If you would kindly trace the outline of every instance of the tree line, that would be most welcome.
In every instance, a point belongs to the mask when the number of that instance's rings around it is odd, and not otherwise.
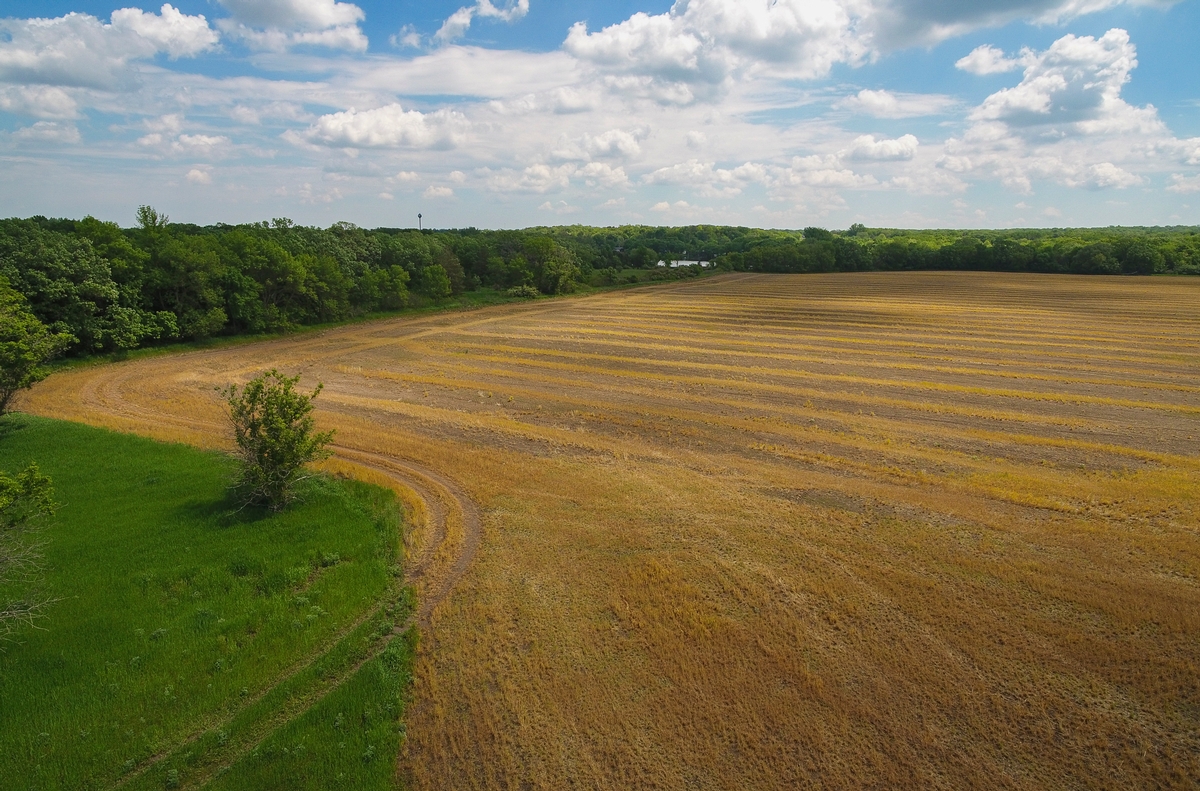
[[[200,226],[173,222],[150,207],[140,207],[132,228],[87,217],[81,220],[34,218],[0,220],[0,277],[22,296],[34,316],[65,342],[66,354],[81,355],[119,351],[167,341],[274,332],[443,301],[465,292],[491,288],[517,297],[567,293],[579,287],[692,275],[697,271],[673,272],[658,263],[682,259],[710,261],[720,270],[787,273],[922,269],[1105,274],[1200,274],[1200,228],[1126,228],[990,231],[920,231],[869,229],[858,224],[838,233],[818,228],[790,231],[702,225],[673,228],[630,226],[607,228],[572,226],[504,231],[468,229],[433,231],[387,228],[368,230],[343,222],[324,229],[296,225],[287,219],[238,225]]]
[[[795,231],[700,225],[677,228],[630,226],[615,228],[570,227],[535,229],[520,233],[544,233],[572,249],[583,263],[591,267],[650,267],[660,260],[684,259],[709,261],[726,270],[793,273],[818,272],[911,270],[962,270],[1094,274],[1200,274],[1200,227],[985,230],[927,230],[871,229],[857,224],[842,232],[813,227]]]

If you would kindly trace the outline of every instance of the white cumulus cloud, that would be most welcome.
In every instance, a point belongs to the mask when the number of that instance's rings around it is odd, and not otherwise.
[[[1021,60],[1017,58],[1010,58],[1001,50],[990,45],[981,45],[955,63],[955,68],[980,76],[990,75],[1009,72],[1021,68]]]
[[[582,21],[571,28],[562,48],[610,79],[609,84],[614,90],[633,91],[665,104],[684,104],[713,94],[736,74],[767,70],[780,75],[801,78],[823,77],[836,62],[859,62],[867,53],[866,45],[853,34],[851,14],[838,0],[679,0],[667,13],[654,15],[639,12],[622,22],[591,33]]]
[[[1181,194],[1196,192],[1200,192],[1200,175],[1188,177],[1181,174],[1176,173],[1171,175],[1171,183],[1166,189],[1170,192]]]
[[[787,78],[811,79],[825,76],[836,63],[856,65],[887,52],[917,44],[931,44],[981,28],[999,26],[1018,19],[1052,23],[1120,5],[1169,5],[1172,0],[980,0],[954,3],[943,0],[677,0],[667,12],[659,14],[639,12],[620,22],[593,32],[584,21],[573,25],[562,49],[593,68],[611,90],[636,95],[665,104],[684,104],[717,97],[736,78],[764,74]],[[980,48],[959,62],[968,70],[1011,68],[998,49]],[[462,24],[470,19],[453,17],[445,25]]]
[[[630,130],[616,128],[608,130],[597,135],[585,134],[578,138],[562,140],[552,155],[556,160],[567,160],[588,161],[594,159],[626,159],[638,156],[641,152],[641,142],[648,134],[648,130],[643,127]]]
[[[1011,125],[1081,122],[1128,114],[1131,109],[1119,96],[1123,87],[1129,80],[1131,71],[1137,66],[1136,50],[1125,30],[1113,28],[1098,39],[1090,36],[1079,37],[1069,34],[1057,40],[1044,53],[1030,56],[1021,83],[1013,88],[1007,88],[989,96],[971,116],[973,120],[999,120]]]
[[[948,139],[939,165],[958,174],[989,174],[1017,192],[1031,193],[1035,180],[1049,180],[1070,187],[1088,189],[1124,189],[1146,183],[1145,172],[1165,167],[1162,155],[1186,162],[1187,141],[1172,138],[1153,106],[1138,107],[1128,104],[1120,95],[1137,63],[1137,52],[1126,30],[1113,28],[1100,37],[1064,35],[1043,52],[1022,52],[1023,77],[1018,85],[991,94],[968,116],[974,123],[961,138]]]
[[[906,118],[933,115],[943,113],[954,105],[954,100],[944,95],[930,94],[896,93],[886,90],[876,90],[864,89],[855,94],[841,99],[834,103],[835,108],[864,113],[879,118]]]
[[[623,167],[613,167],[607,163],[591,162],[578,169],[573,175],[581,179],[588,187],[595,187],[610,188],[628,185],[629,179]]]
[[[168,4],[163,4],[158,15],[133,8],[127,8],[113,11],[111,15],[111,26],[119,30],[124,29],[132,31],[142,38],[154,44],[158,50],[166,53],[172,58],[191,57],[215,48],[219,40],[217,32],[211,29],[203,15],[189,16]]]
[[[660,168],[644,176],[643,181],[648,184],[668,184],[688,187],[696,194],[703,197],[732,196],[740,194],[748,184],[765,182],[767,178],[766,168],[760,164],[749,162],[733,168],[720,168],[713,162],[703,162],[697,159],[691,159],[674,165]]]
[[[88,14],[72,13],[53,19],[0,19],[0,82],[28,85],[37,84],[71,87],[113,88],[129,78],[127,67],[131,61],[150,58],[161,52],[173,57],[186,57],[215,48],[219,39],[203,16],[186,16],[170,5],[163,5],[159,15],[145,13],[136,9],[124,9],[114,12],[108,24]]]
[[[78,116],[77,102],[68,91],[58,87],[39,85],[18,85],[14,86],[0,87],[0,109],[12,113],[46,119],[72,119]]]
[[[397,102],[382,107],[361,112],[353,109],[322,116],[306,131],[299,136],[309,142],[327,146],[353,148],[390,148],[445,149],[453,148],[465,131],[468,122],[461,113],[445,109],[426,114],[415,110],[406,110]]]
[[[919,144],[918,139],[909,133],[899,138],[876,140],[873,135],[863,135],[856,138],[851,145],[842,155],[851,160],[878,161],[896,161],[911,160],[916,154]]]

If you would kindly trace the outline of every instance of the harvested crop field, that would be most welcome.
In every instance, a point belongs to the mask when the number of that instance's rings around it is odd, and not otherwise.
[[[318,423],[337,428],[343,463],[398,459],[454,482],[478,506],[482,533],[460,526],[438,546],[445,572],[424,584],[456,583],[423,630],[399,776],[415,789],[1195,788],[1200,759],[1200,280],[942,273],[727,275],[690,283],[365,324],[280,340],[65,371],[40,384],[19,406],[28,411],[207,445],[226,443],[217,387],[273,366],[323,383]]]

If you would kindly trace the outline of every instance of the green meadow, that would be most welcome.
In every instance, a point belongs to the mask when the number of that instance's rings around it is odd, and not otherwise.
[[[65,422],[12,414],[0,421],[0,469],[14,471],[35,460],[53,480],[60,509],[45,533],[45,588],[56,600],[46,618],[0,647],[0,789],[189,788],[386,788],[392,785],[416,638],[414,630],[393,637],[412,605],[400,575],[400,508],[392,492],[357,482],[318,477],[305,482],[301,502],[280,514],[241,508],[227,494],[234,467],[226,456]]]

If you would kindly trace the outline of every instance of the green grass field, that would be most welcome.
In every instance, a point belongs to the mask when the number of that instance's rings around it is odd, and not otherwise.
[[[220,788],[390,788],[400,738],[416,633],[390,641],[394,624],[404,621],[412,602],[400,583],[400,510],[391,491],[355,482],[317,478],[307,482],[302,503],[279,515],[238,509],[225,492],[233,469],[227,457],[69,423],[15,415],[0,420],[0,469],[15,471],[33,459],[53,479],[61,508],[45,535],[46,585],[57,600],[46,619],[0,648],[0,789],[188,788],[213,783]]]

